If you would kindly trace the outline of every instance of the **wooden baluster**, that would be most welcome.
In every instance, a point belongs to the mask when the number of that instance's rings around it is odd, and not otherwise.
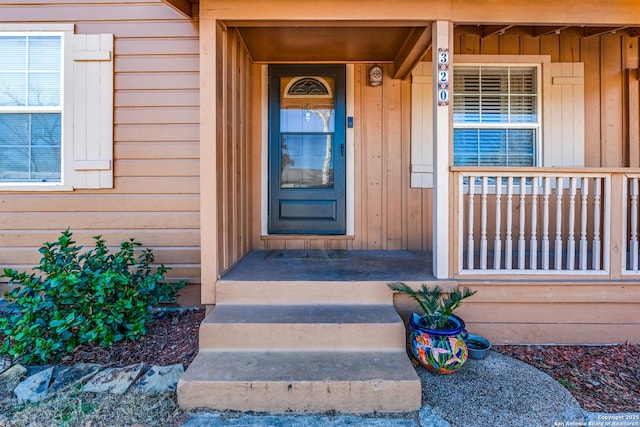
[[[602,183],[602,178],[596,178],[594,185],[594,215],[593,238],[593,247],[592,252],[593,262],[592,262],[594,270],[601,270],[601,241],[600,237],[601,217],[601,205]]]
[[[629,256],[631,271],[638,271],[638,193],[638,178],[631,178],[630,199],[630,225],[631,229],[630,236],[630,252]]]
[[[495,233],[494,248],[494,264],[493,268],[496,270],[500,270],[501,266],[501,252],[502,248],[501,231],[501,204],[502,182],[502,177],[496,177],[496,181],[495,185],[496,191]]]
[[[487,269],[487,260],[488,256],[487,249],[487,206],[488,184],[488,176],[482,176],[481,199],[481,223],[480,246],[480,269],[485,270]]]
[[[575,270],[575,201],[577,190],[577,177],[572,177],[568,180],[570,181],[569,204],[569,228],[568,232],[567,255],[567,270]]]
[[[588,206],[589,178],[582,178],[581,193],[581,229],[580,236],[579,259],[579,270],[587,270],[588,245],[587,240],[587,227],[588,211],[587,213]]]
[[[505,248],[505,269],[510,270],[512,269],[512,232],[513,210],[513,177],[509,176],[507,179],[507,192],[506,225]]]
[[[562,270],[562,250],[563,246],[562,237],[562,205],[563,183],[563,177],[556,177],[556,228],[555,253],[555,270]]]
[[[551,192],[551,178],[547,176],[548,177],[544,177],[543,198],[543,219],[542,242],[542,270],[549,270],[550,258],[549,226],[550,208],[549,200]]]
[[[531,216],[531,229],[530,252],[530,270],[537,270],[537,203],[538,191],[537,178],[532,176],[531,181],[532,193]]]
[[[526,177],[520,177],[520,220],[519,229],[518,252],[518,268],[524,271],[525,267],[525,217],[526,183]]]
[[[467,249],[467,267],[470,271],[474,269],[474,239],[473,235],[474,217],[475,176],[469,176],[468,187],[468,226]]]

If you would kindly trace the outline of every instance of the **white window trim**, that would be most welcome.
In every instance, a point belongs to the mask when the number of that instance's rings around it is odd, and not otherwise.
[[[454,55],[454,74],[455,72],[455,65],[484,66],[535,66],[539,70],[537,78],[539,87],[537,104],[539,121],[534,125],[527,123],[497,123],[489,125],[483,125],[483,128],[531,128],[538,129],[538,138],[535,156],[535,166],[542,166],[545,158],[544,154],[547,149],[545,142],[551,140],[550,135],[551,127],[544,123],[550,123],[550,116],[551,86],[552,82],[550,69],[551,59],[550,55]],[[451,154],[452,163],[454,158],[453,145],[452,139]],[[462,124],[457,124],[455,128],[462,128],[466,126]],[[469,127],[478,127],[474,124],[468,123]],[[451,126],[454,127],[453,121]]]
[[[0,29],[0,34],[11,36],[17,35],[22,36],[52,35],[61,37],[61,52],[62,56],[61,69],[60,108],[54,110],[61,113],[61,177],[59,182],[0,182],[0,191],[29,191],[37,190],[41,191],[52,190],[62,191],[73,189],[68,179],[73,160],[71,151],[65,141],[70,130],[70,118],[65,110],[70,101],[68,88],[73,84],[73,75],[70,71],[73,66],[70,40],[73,36],[75,27],[73,24],[1,24]],[[41,111],[45,112],[52,110],[48,108]],[[9,112],[4,108],[2,112]]]

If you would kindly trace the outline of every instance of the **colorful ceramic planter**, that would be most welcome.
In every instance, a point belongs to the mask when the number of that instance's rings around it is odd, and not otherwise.
[[[421,364],[434,373],[443,374],[449,374],[462,367],[468,357],[468,350],[464,340],[467,334],[463,320],[455,315],[451,316],[443,329],[433,329],[428,326],[423,318],[414,313],[408,326],[410,344],[414,356]]]

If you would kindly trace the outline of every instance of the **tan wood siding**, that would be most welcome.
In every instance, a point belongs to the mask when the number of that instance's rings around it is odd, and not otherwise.
[[[117,246],[121,241],[134,237],[146,247],[154,248],[157,260],[173,268],[169,275],[173,279],[185,279],[196,285],[200,282],[199,155],[199,93],[198,28],[196,23],[186,21],[168,6],[156,1],[69,1],[61,2],[47,1],[31,4],[4,2],[0,7],[3,23],[76,23],[76,34],[106,33],[115,35],[114,188],[103,190],[80,190],[56,193],[38,193],[0,192],[0,266],[28,268],[38,263],[37,249],[43,242],[55,240],[62,229],[70,228],[80,243],[91,246],[93,235],[101,233],[109,245]]]
[[[250,164],[251,156],[251,74],[252,68],[250,59],[236,30],[225,31],[218,29],[218,54],[224,58],[223,63],[218,63],[217,81],[218,91],[218,133],[216,147],[217,155],[217,189],[215,193],[218,201],[217,222],[218,247],[217,255],[218,274],[222,273],[235,263],[251,249],[250,233],[252,221],[251,209],[252,205],[250,184],[254,174]]]
[[[571,344],[592,343],[606,344],[623,342],[628,339],[636,343],[640,338],[640,320],[637,314],[640,307],[640,289],[637,283],[623,282],[615,282],[598,284],[593,282],[547,282],[538,280],[534,282],[512,282],[494,283],[469,281],[463,283],[479,290],[475,297],[461,307],[461,314],[467,321],[467,329],[488,336],[496,343],[558,343]]]

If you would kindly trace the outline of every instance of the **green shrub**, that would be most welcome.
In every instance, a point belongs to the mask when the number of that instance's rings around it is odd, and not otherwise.
[[[136,340],[146,333],[145,325],[151,318],[150,307],[162,302],[173,301],[185,283],[164,283],[165,273],[171,269],[161,264],[153,269],[154,256],[151,249],[142,249],[137,258],[135,249],[141,245],[133,239],[121,243],[118,252],[110,253],[100,235],[95,237],[95,248],[82,252],[83,247],[72,240],[72,233],[66,229],[55,243],[46,242],[38,251],[43,255],[39,265],[33,268],[42,274],[22,272],[6,268],[2,277],[7,277],[12,288],[3,296],[8,300],[10,311],[0,314],[0,329],[6,336],[0,351],[26,363],[51,362],[83,343],[97,343],[105,348],[122,339]]]

